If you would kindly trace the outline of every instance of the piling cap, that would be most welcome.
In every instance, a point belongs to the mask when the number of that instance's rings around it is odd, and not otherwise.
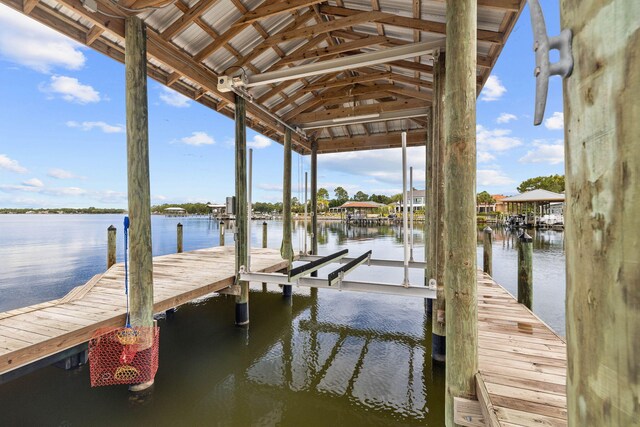
[[[533,240],[531,236],[530,236],[524,229],[522,233],[519,237],[520,242],[527,243],[531,243]]]
[[[113,225],[111,225],[108,227],[108,231],[115,231],[116,229],[117,228]]]
[[[183,227],[183,225],[179,222],[177,225],[177,227]]]
[[[486,234],[486,232],[491,233],[492,231],[492,229],[488,226],[486,226],[483,230]]]

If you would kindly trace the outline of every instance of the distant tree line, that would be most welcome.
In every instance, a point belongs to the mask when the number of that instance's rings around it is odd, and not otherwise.
[[[48,214],[119,214],[127,212],[123,209],[113,208],[102,208],[91,207],[87,208],[16,208],[0,208],[0,214],[27,214],[25,213]]]

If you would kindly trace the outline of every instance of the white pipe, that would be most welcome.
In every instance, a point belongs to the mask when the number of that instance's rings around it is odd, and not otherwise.
[[[341,125],[352,125],[357,124],[378,122],[392,120],[396,120],[427,116],[430,108],[414,108],[412,109],[378,113],[366,115],[350,116],[313,122],[297,125],[302,131],[307,130],[331,127],[335,127],[337,122]]]
[[[247,209],[248,213],[247,218],[247,264],[246,269],[248,272],[252,270],[250,269],[251,261],[251,228],[252,206],[252,157],[253,149],[249,149],[248,162],[248,171],[247,194]]]
[[[414,236],[414,210],[413,203],[414,199],[413,184],[413,167],[410,167],[410,225],[410,261],[413,261]]]
[[[408,233],[408,215],[407,192],[407,175],[406,140],[406,131],[402,131],[402,173],[403,189],[402,187],[403,195],[403,236],[404,256],[403,260],[404,268],[404,275],[403,286],[406,287],[410,286],[409,279],[409,256]]]
[[[393,61],[417,57],[431,53],[436,49],[444,46],[444,38],[435,41],[414,43],[391,48],[323,61],[316,62],[309,64],[287,68],[280,70],[247,76],[246,83],[238,83],[247,87],[252,87],[318,75],[323,75],[351,69],[386,63]]]

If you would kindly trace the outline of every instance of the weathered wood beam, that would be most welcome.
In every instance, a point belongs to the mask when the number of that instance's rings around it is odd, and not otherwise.
[[[272,48],[272,45],[268,44],[263,41],[252,50],[252,52],[245,56],[243,59],[239,60],[230,67],[241,67],[248,63],[259,56],[267,50]],[[294,29],[307,22],[311,19],[313,15],[313,11],[309,11],[297,17],[290,24],[286,26],[280,31],[275,34],[282,34]]]
[[[22,9],[25,14],[29,15],[39,2],[39,0],[24,0],[23,3],[23,7]]]
[[[300,53],[296,54],[296,53],[289,55],[281,61],[286,64],[308,59],[316,59],[332,55],[355,50],[359,50],[364,47],[368,47],[388,42],[389,38],[382,36],[370,36],[352,42],[342,43],[334,46],[330,46],[313,50],[306,50],[299,49]]]
[[[292,245],[292,223],[291,200],[291,177],[292,173],[291,144],[291,131],[286,128],[285,133],[283,152],[284,150],[283,173],[283,236],[281,246],[281,254],[282,258],[289,261],[289,269],[291,268],[291,264],[294,255]]]
[[[485,8],[505,10],[511,12],[515,12],[519,11],[525,2],[522,0],[478,0],[477,4],[479,8]],[[439,2],[446,2],[446,0],[432,0]]]
[[[125,49],[127,154],[128,196],[128,215],[130,219],[129,240],[129,281],[130,321],[132,326],[153,327],[153,278],[151,228],[150,179],[149,168],[149,150],[148,127],[146,33],[144,23],[139,17],[126,17],[125,24],[126,28]]]
[[[274,4],[266,4],[244,14],[244,16],[232,25],[237,25],[248,24],[272,16],[280,14],[316,4],[326,0],[281,0]]]
[[[569,426],[632,426],[638,424],[640,411],[640,259],[640,145],[637,138],[640,133],[640,58],[637,51],[640,40],[640,2],[624,0],[601,1],[597,0],[560,1],[561,28],[573,31],[572,45],[574,64],[572,75],[563,80],[566,189],[566,266],[567,272],[566,319],[568,368],[567,373],[567,409]]]
[[[374,134],[369,136],[361,135],[348,138],[333,138],[329,140],[321,139],[317,141],[318,145],[318,154],[337,152],[366,150],[401,147],[401,132],[394,133]],[[425,145],[426,141],[426,130],[414,130],[407,133],[407,146],[418,146]]]
[[[94,25],[91,29],[87,34],[85,41],[85,44],[89,46],[93,44],[104,32],[104,30],[100,26]]]
[[[313,37],[319,34],[328,33],[337,29],[348,27],[366,22],[375,22],[375,21],[391,15],[383,12],[359,12],[346,18],[325,22],[293,30],[283,34],[273,36],[266,40],[267,43],[272,45],[301,38]]]
[[[388,91],[394,94],[400,95],[407,98],[418,99],[431,102],[433,98],[433,96],[431,92],[412,90],[414,89],[406,89],[393,85]]]
[[[271,107],[271,111],[276,112],[284,108],[289,105],[294,104],[299,98],[303,97],[308,93],[298,88],[294,94]],[[333,78],[336,75],[333,74],[324,76],[320,79],[316,80],[315,82],[320,82],[327,81]],[[308,86],[312,83],[306,83],[304,87]],[[297,105],[293,106],[297,108]],[[315,93],[312,94],[316,95]]]
[[[391,16],[388,16],[376,20],[376,22],[407,28],[414,29],[436,34],[446,35],[446,25],[442,23],[417,19],[390,14],[386,14]],[[357,16],[363,12],[360,10],[324,5],[320,7],[321,13],[335,16],[346,17]],[[477,30],[477,36],[478,40],[493,43],[504,44],[503,36],[498,32],[482,30]]]
[[[210,44],[206,46],[198,53],[194,56],[195,62],[201,62],[233,38],[240,33],[250,25],[250,23],[240,23],[237,20],[231,27],[231,28],[222,34]],[[265,6],[275,4],[280,0],[267,0],[264,4]]]
[[[316,83],[312,84],[300,89],[305,92],[335,88],[352,85],[359,83],[361,83],[382,80],[388,80],[392,74],[387,72],[378,72],[370,74],[352,77],[345,78],[340,80],[331,81],[322,83]]]
[[[170,40],[174,35],[178,34],[187,28],[195,19],[199,17],[216,4],[218,0],[201,0],[190,8],[181,16],[176,20],[165,30],[161,33],[161,37],[166,40]]]
[[[301,124],[326,120],[370,114],[386,112],[392,112],[423,107],[427,104],[423,101],[410,99],[411,100],[404,100],[351,107],[344,107],[321,111],[301,114],[292,119],[298,124]]]
[[[318,211],[317,204],[317,179],[318,175],[317,158],[317,152],[318,146],[316,141],[312,141],[311,146],[310,166],[311,178],[310,188],[311,208],[311,248],[312,254],[317,255],[318,253],[318,220],[317,216]],[[311,276],[317,276],[317,272],[313,272]]]
[[[475,375],[478,371],[478,325],[476,251],[477,238],[476,209],[476,114],[477,0],[458,0],[447,2],[446,15],[447,28],[446,51],[447,55],[445,91],[445,140],[444,155],[445,205],[444,246],[446,256],[444,280],[446,305],[445,319],[447,340],[446,347],[447,358],[445,408],[445,424],[454,426],[454,397],[472,399],[476,396]]]
[[[353,95],[343,96],[339,98],[329,98],[325,100],[320,100],[320,105],[324,107],[337,106],[342,106],[347,103],[358,102],[366,100],[378,100],[381,102],[390,102],[394,100],[394,98],[400,99],[402,98],[407,98],[403,96],[397,96],[394,94],[387,91],[378,91],[374,92],[366,93],[359,95]]]

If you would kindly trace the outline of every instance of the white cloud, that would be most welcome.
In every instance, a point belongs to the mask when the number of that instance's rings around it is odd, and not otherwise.
[[[402,153],[400,148],[327,154],[318,157],[319,169],[327,169],[343,173],[374,179],[373,184],[391,184],[395,186],[402,182]],[[413,179],[416,186],[422,187],[425,179],[425,146],[420,147],[412,147],[407,149],[408,167],[413,165],[414,171]]]
[[[55,75],[51,77],[49,84],[41,84],[40,88],[43,92],[60,96],[66,101],[81,104],[95,103],[100,101],[101,99],[99,92],[89,85],[85,85],[79,82],[78,79],[66,76],[59,76]]]
[[[510,121],[517,120],[517,116],[513,114],[509,113],[501,113],[501,114],[496,120],[497,123],[501,124],[505,123],[509,123]]]
[[[550,130],[562,130],[564,127],[564,116],[562,112],[554,112],[552,116],[546,119],[544,122],[545,127]]]
[[[274,191],[282,192],[283,190],[283,186],[282,184],[264,183],[260,183],[256,186],[260,189],[267,191]]]
[[[14,63],[25,66],[40,72],[47,73],[56,66],[72,70],[78,70],[84,66],[86,59],[81,50],[82,46],[66,37],[26,16],[0,4],[0,56]]]
[[[179,142],[189,145],[197,146],[206,145],[210,145],[215,144],[215,140],[205,132],[197,131],[199,132],[193,132],[191,136],[180,138]]]
[[[185,108],[190,106],[191,100],[185,96],[165,86],[160,87],[162,91],[159,96],[162,101],[166,104],[174,107],[181,108]]]
[[[13,172],[23,174],[27,172],[28,170],[19,164],[19,162],[3,154],[0,154],[0,169],[4,169]]]
[[[48,171],[47,175],[54,178],[59,179],[70,179],[81,178],[71,172],[61,169],[57,168],[53,168]]]
[[[486,82],[486,83],[482,90],[480,99],[487,102],[499,100],[502,96],[507,90],[502,84],[498,76],[494,75],[490,75]]]
[[[25,183],[21,185],[0,185],[0,191],[9,192],[20,192],[37,193],[56,196],[78,196],[87,194],[87,191],[81,188],[75,187],[71,187],[51,188],[43,186],[36,186]]]
[[[529,150],[526,155],[518,159],[522,163],[538,163],[559,164],[564,161],[564,148],[563,141],[560,140],[554,143],[546,143],[543,141],[534,141],[534,150]]]
[[[102,121],[85,121],[80,123],[75,121],[66,121],[66,126],[73,128],[78,128],[84,131],[89,131],[95,128],[99,129],[105,133],[121,133],[125,131],[124,125],[110,125]]]
[[[504,129],[488,129],[481,125],[477,125],[476,129],[477,147],[479,151],[505,151],[520,145],[523,143],[519,138],[510,136],[512,130]]]
[[[36,187],[44,187],[44,183],[39,179],[37,178],[33,178],[23,182],[23,185],[27,186]]]
[[[477,163],[486,163],[495,160],[496,158],[493,154],[483,151],[478,151],[477,156]]]
[[[500,186],[513,184],[516,182],[507,176],[499,170],[487,169],[478,169],[477,172],[477,186]]]
[[[262,135],[255,135],[253,139],[247,142],[247,146],[250,148],[261,149],[268,147],[272,144],[272,141],[268,138]]]

